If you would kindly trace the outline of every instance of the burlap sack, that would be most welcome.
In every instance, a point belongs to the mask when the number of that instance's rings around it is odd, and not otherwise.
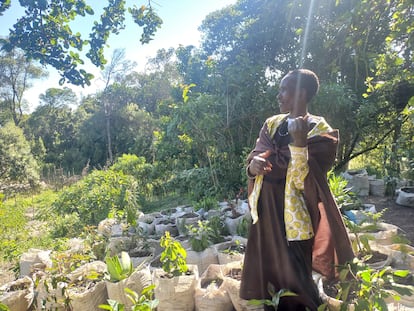
[[[0,287],[0,302],[6,305],[10,310],[17,311],[24,311],[28,310],[32,303],[34,298],[33,282],[28,276],[11,282],[4,285]]]
[[[93,273],[98,273],[102,275],[106,270],[106,264],[101,261],[96,261],[94,262],[88,263],[80,267],[74,271],[68,276],[71,284],[68,289],[68,293],[73,311],[94,310],[96,311],[101,310],[98,305],[107,303],[108,297],[105,282],[103,281],[96,283],[89,287],[85,288],[79,287],[75,285],[81,280],[86,279]]]
[[[223,287],[228,293],[234,307],[236,311],[246,311],[251,310],[251,306],[248,305],[248,301],[243,299],[239,297],[241,278],[242,262],[232,262],[223,266],[224,282]]]
[[[209,265],[214,264],[219,264],[218,260],[217,251],[214,247],[210,247],[201,252],[196,252],[191,250],[187,250],[187,255],[186,262],[189,264],[197,265],[199,273],[202,274],[207,269]]]
[[[198,273],[198,269],[196,265],[188,265],[190,274],[172,277],[168,277],[162,269],[154,269],[152,279],[155,286],[154,295],[155,293],[155,298],[159,300],[159,304],[156,311],[193,311],[195,304],[194,298],[195,288],[199,277]]]
[[[207,269],[200,278],[195,290],[195,305],[196,311],[233,311],[233,306],[231,300],[224,286],[224,276],[222,272],[222,266],[214,264],[211,264]]]
[[[143,289],[151,284],[151,274],[148,266],[135,271],[127,278],[119,282],[115,283],[106,281],[106,285],[109,299],[115,300],[125,305],[125,309],[128,310],[132,307],[132,302],[127,296],[124,289],[127,288],[139,294],[140,294]]]

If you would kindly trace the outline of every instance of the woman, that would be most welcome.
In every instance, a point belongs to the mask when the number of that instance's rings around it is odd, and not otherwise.
[[[308,113],[308,105],[319,89],[319,80],[311,70],[299,69],[288,73],[281,81],[278,99],[281,114],[273,116],[266,120],[261,130],[255,147],[248,157],[247,174],[249,178],[249,201],[253,222],[251,227],[244,261],[240,295],[244,299],[269,299],[268,284],[272,284],[277,292],[281,289],[288,289],[298,295],[293,297],[282,297],[278,310],[315,310],[322,303],[312,277],[312,269],[330,278],[335,277],[335,265],[351,260],[354,256],[348,236],[339,211],[329,189],[327,181],[327,173],[334,163],[338,141],[338,131],[331,128],[322,117],[312,115]]]

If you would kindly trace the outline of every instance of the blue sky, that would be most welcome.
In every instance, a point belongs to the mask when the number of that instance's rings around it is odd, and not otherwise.
[[[153,57],[158,49],[172,47],[176,48],[180,45],[193,45],[198,46],[200,42],[200,35],[198,28],[207,15],[228,5],[236,3],[236,0],[157,0],[151,2],[153,6],[163,20],[163,25],[157,32],[154,38],[149,44],[141,45],[139,41],[141,33],[139,28],[129,19],[126,22],[126,29],[117,36],[112,36],[108,42],[111,47],[106,49],[105,56],[109,59],[112,54],[113,49],[120,48],[124,48],[126,53],[126,58],[136,62],[138,66],[137,70],[141,71],[143,70],[148,58]],[[38,96],[49,88],[54,87],[60,87],[58,83],[59,76],[53,69],[47,68],[50,78],[33,83],[33,87],[28,90],[25,97],[31,104],[30,110],[34,110],[34,106],[38,101]],[[0,36],[7,36],[7,31],[24,12],[18,5],[18,0],[12,1],[12,7],[0,17]],[[100,83],[99,79],[95,79],[90,87],[73,87],[68,84],[63,85],[72,88],[79,95],[86,95],[92,93],[101,88],[102,84]],[[77,25],[72,29],[80,32],[87,38],[91,24],[85,21]],[[93,73],[96,78],[100,76],[99,70],[93,67],[86,66],[86,69]],[[147,0],[134,0],[137,6],[147,3]],[[88,3],[94,7],[97,0],[87,0]],[[95,12],[94,20],[99,17],[100,12]],[[133,1],[127,1],[129,5]]]

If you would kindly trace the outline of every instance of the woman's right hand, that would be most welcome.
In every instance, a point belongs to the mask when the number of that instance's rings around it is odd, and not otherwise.
[[[261,175],[265,175],[269,173],[272,169],[272,165],[267,159],[270,155],[271,154],[270,150],[268,150],[258,155],[253,157],[248,167],[248,172],[249,174],[254,176]]]

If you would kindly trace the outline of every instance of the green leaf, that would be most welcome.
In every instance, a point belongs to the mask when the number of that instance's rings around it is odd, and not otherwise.
[[[403,278],[408,276],[410,273],[410,271],[408,270],[395,270],[394,272],[393,270],[393,275],[400,277],[404,277]]]
[[[0,302],[0,311],[10,311],[9,307],[6,305]]]
[[[264,300],[252,299],[251,299],[247,301],[248,305],[261,306],[264,304]]]

